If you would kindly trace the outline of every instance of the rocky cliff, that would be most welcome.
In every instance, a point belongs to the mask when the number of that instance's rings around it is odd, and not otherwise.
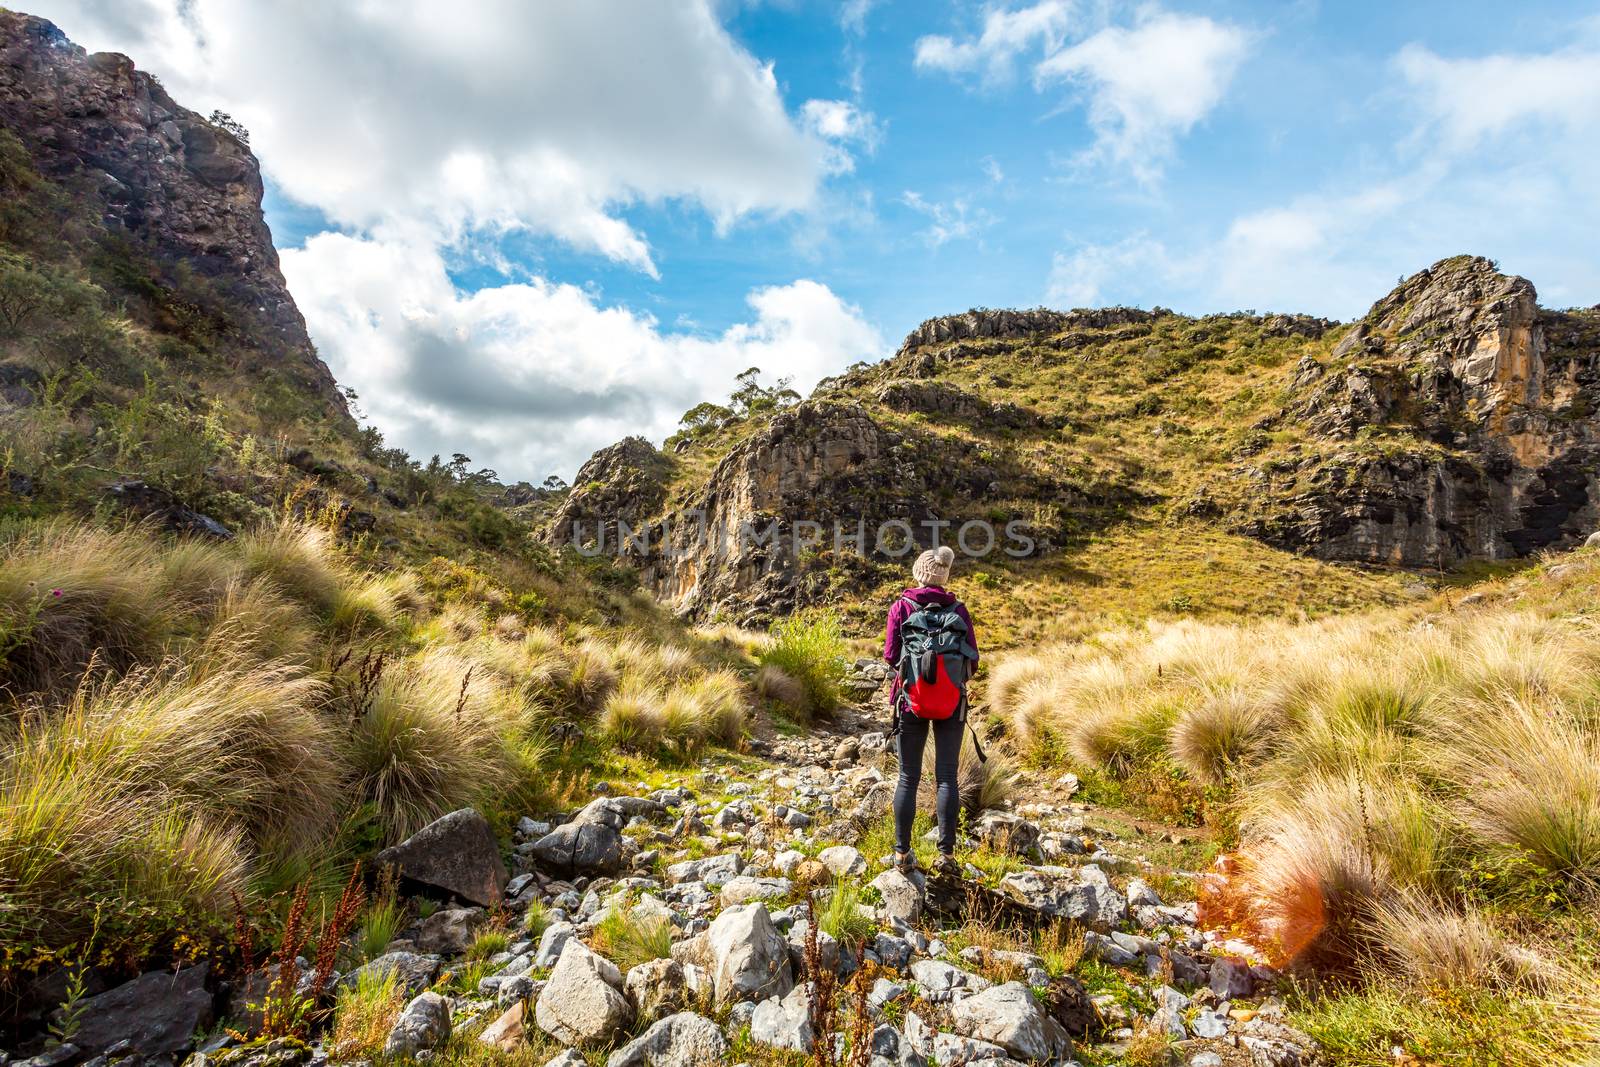
[[[182,271],[205,278],[223,307],[239,364],[246,373],[274,372],[287,376],[292,385],[320,399],[324,414],[353,429],[343,398],[308,337],[304,321],[287,290],[261,209],[263,185],[257,160],[239,136],[176,104],[155,80],[122,54],[88,54],[44,19],[0,10],[0,123],[22,143],[39,173],[69,191],[74,201],[93,205],[103,234],[130,239],[141,252],[139,269],[152,271],[154,284],[173,287]]]
[[[1088,545],[1121,529],[1236,533],[1292,555],[1253,557],[1244,575],[1286,568],[1294,557],[1433,569],[1471,559],[1501,559],[1568,542],[1596,526],[1600,447],[1600,312],[1541,310],[1533,286],[1479,258],[1457,256],[1412,276],[1349,327],[1306,315],[1240,313],[1193,319],[1162,310],[974,311],[924,322],[890,358],[823,383],[808,402],[757,427],[737,427],[692,447],[717,460],[708,474],[670,473],[664,457],[640,443],[601,453],[573,493],[551,536],[564,538],[573,518],[616,513],[637,530],[639,517],[653,513],[652,536],[627,547],[649,586],[681,611],[755,619],[818,600],[884,590],[906,569],[904,559],[869,549],[861,559],[828,544],[834,525],[903,519],[928,543],[924,522],[975,516],[1024,517],[1041,533],[1030,563],[993,558],[965,565],[1012,572],[1007,588],[1051,574],[1049,581],[1128,585],[1152,579],[1076,568]],[[738,530],[800,518],[823,524],[821,543],[797,547],[792,537],[756,544]]]
[[[1596,479],[1600,476],[1600,391],[1600,314],[1541,310],[1531,282],[1502,274],[1485,258],[1457,256],[1407,279],[1342,336],[1326,360],[1303,359],[1279,425],[1298,420],[1310,431],[1315,448],[1243,471],[1264,493],[1259,513],[1241,519],[1241,528],[1283,547],[1331,559],[1428,567],[1472,559],[1504,559],[1567,542],[1593,528],[1600,516]]]

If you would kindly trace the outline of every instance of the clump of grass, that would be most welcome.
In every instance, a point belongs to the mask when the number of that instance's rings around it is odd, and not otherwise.
[[[776,667],[799,684],[805,695],[800,705],[789,705],[806,718],[831,716],[841,700],[841,683],[846,665],[847,646],[837,616],[821,613],[807,613],[792,616],[775,624],[772,629],[772,643],[760,653],[759,660],[763,667]]]
[[[1046,970],[1053,978],[1072,973],[1082,959],[1085,951],[1084,931],[1075,925],[1064,922],[1054,922],[1039,928],[1033,932],[1033,951],[1044,960]]]
[[[398,896],[398,878],[392,866],[385,866],[376,890],[369,901],[361,917],[361,923],[356,936],[356,948],[363,959],[370,959],[382,954],[405,925],[407,913]]]
[[[607,742],[625,751],[646,752],[657,748],[666,733],[661,711],[662,694],[655,688],[629,677],[609,695],[597,721],[601,735]]]
[[[435,652],[386,668],[351,727],[345,746],[357,795],[376,804],[381,822],[393,837],[403,837],[450,810],[467,804],[504,769],[507,702],[488,678],[468,676],[472,663],[451,653]]]
[[[1266,751],[1271,741],[1270,714],[1252,694],[1238,687],[1230,687],[1222,690],[1206,693],[1199,702],[1181,712],[1170,727],[1169,744],[1174,760],[1195,779],[1206,785],[1222,785],[1255,763]]]
[[[328,530],[316,525],[285,522],[241,535],[236,543],[247,576],[267,579],[287,596],[325,617],[332,615],[345,593],[349,575],[337,557]]]
[[[830,888],[819,892],[827,897],[816,917],[820,930],[835,938],[842,945],[859,945],[876,932],[877,924],[868,912],[863,910],[861,889],[855,882],[839,881]]]
[[[672,923],[664,917],[639,915],[621,905],[612,909],[595,925],[592,937],[592,947],[625,971],[641,963],[670,956],[672,944]]]
[[[60,520],[6,530],[0,553],[0,681],[18,693],[70,691],[92,655],[112,669],[123,669],[141,660],[158,658],[165,643],[174,635],[177,621],[162,581],[160,560],[154,543],[142,533],[110,530]]]
[[[525,935],[529,938],[537,940],[550,925],[550,920],[547,907],[542,900],[536,898],[529,903],[522,920],[522,927]]]
[[[329,1056],[335,1062],[378,1058],[405,1003],[405,991],[393,970],[377,975],[367,971],[359,974],[354,982],[342,985],[336,997]]]
[[[509,936],[504,929],[489,928],[478,932],[466,953],[466,959],[474,962],[483,960],[505,951],[510,942]]]

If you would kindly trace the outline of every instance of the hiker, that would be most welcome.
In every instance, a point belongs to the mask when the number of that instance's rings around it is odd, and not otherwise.
[[[938,845],[942,864],[952,864],[960,802],[958,776],[962,730],[967,715],[965,684],[975,671],[979,653],[971,619],[966,607],[946,589],[955,554],[947,545],[920,554],[911,571],[918,585],[906,589],[889,609],[883,658],[897,671],[891,691],[891,735],[897,738],[899,775],[893,803],[895,830],[894,866],[904,871],[914,867],[911,838],[926,743],[930,732],[934,739]]]

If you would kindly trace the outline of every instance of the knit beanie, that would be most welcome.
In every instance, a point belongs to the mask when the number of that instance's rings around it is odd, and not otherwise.
[[[948,580],[954,559],[954,552],[949,546],[941,546],[936,549],[921,553],[912,567],[913,578],[923,586],[943,586]]]

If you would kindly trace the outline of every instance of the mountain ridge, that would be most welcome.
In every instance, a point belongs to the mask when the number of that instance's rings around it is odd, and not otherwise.
[[[575,487],[547,534],[554,541],[570,540],[574,518],[598,519],[596,485],[643,478],[658,505],[632,514],[662,527],[673,515],[706,510],[722,528],[779,517],[829,520],[840,513],[869,518],[888,509],[917,525],[942,483],[961,485],[965,510],[1025,517],[1040,531],[1044,553],[1064,555],[1129,522],[1155,523],[1185,537],[1194,527],[1258,542],[1288,563],[1295,556],[1423,573],[1476,561],[1507,561],[1571,542],[1596,525],[1596,411],[1600,313],[1541,309],[1533,286],[1480,257],[1458,255],[1416,273],[1351,325],[1307,315],[1240,313],[1192,317],[1161,309],[980,309],[926,320],[887,358],[827,380],[791,410],[680,434],[644,469],[617,467]],[[847,603],[883,596],[899,569],[886,558],[801,560],[795,552],[688,552],[634,551],[646,583],[679,610],[702,619],[726,612],[752,619],[793,609],[812,597]],[[788,483],[766,484],[749,474],[757,457],[789,470]],[[907,459],[937,456],[931,471]],[[1026,567],[1000,580],[1027,581]]]

